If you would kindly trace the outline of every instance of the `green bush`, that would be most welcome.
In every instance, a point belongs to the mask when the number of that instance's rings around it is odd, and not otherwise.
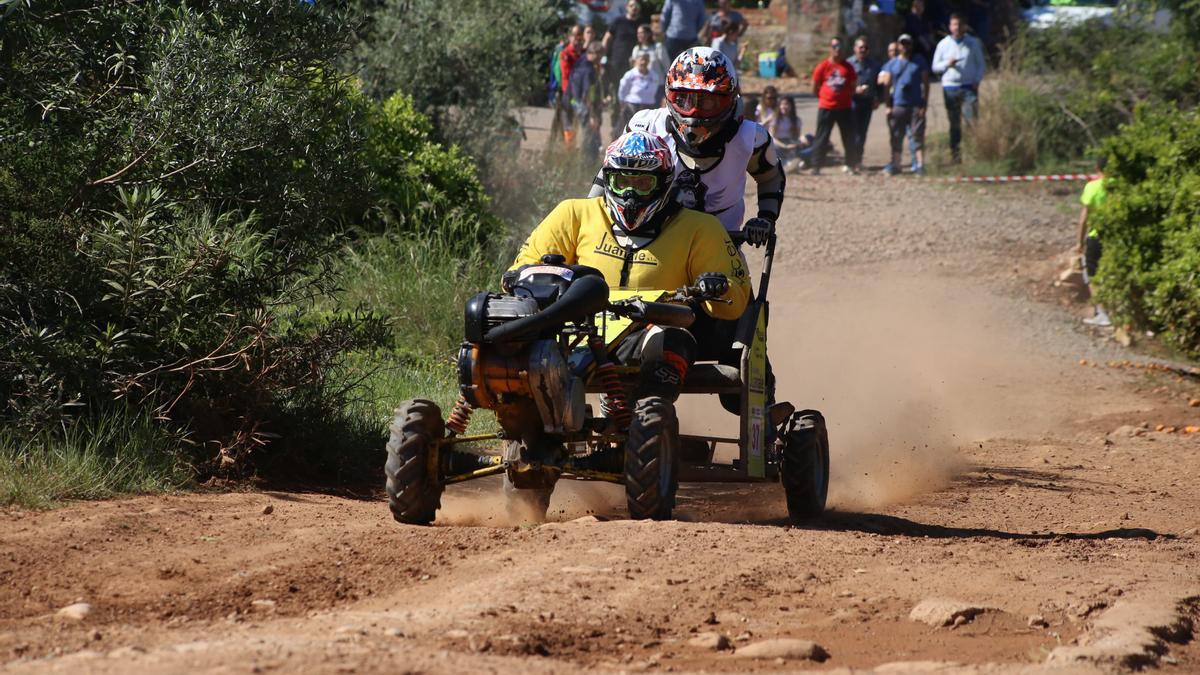
[[[346,354],[387,340],[382,320],[361,313],[313,314],[312,301],[337,290],[335,267],[349,224],[359,222],[370,205],[375,183],[365,146],[368,107],[350,79],[336,74],[334,64],[350,47],[355,25],[333,2],[309,6],[290,0],[127,3],[52,1],[6,3],[0,32],[0,211],[0,258],[22,263],[0,267],[0,422],[30,435],[101,420],[116,407],[187,428],[203,471],[246,473],[273,454],[321,450],[333,426],[350,435],[341,411],[352,392],[340,373]]]
[[[1099,298],[1120,316],[1141,327],[1163,332],[1173,345],[1189,355],[1200,356],[1200,113],[1155,110],[1147,106],[1138,110],[1136,121],[1103,144],[1109,159],[1106,171],[1108,198],[1096,215],[1104,250],[1098,275]]]
[[[1024,32],[1010,45],[1003,56],[1001,66],[984,79],[979,122],[966,137],[969,156],[974,160],[1007,166],[1010,170],[1023,171],[1039,166],[1061,165],[1078,159],[1133,119],[1133,110],[1141,103],[1190,110],[1200,99],[1200,70],[1194,66],[1200,58],[1196,45],[1177,33],[1161,34],[1131,17],[1111,26],[1099,22]]]
[[[446,149],[431,140],[432,123],[413,108],[411,97],[397,92],[383,102],[372,106],[368,118],[366,161],[377,177],[377,197],[375,211],[387,231],[446,237],[461,244],[473,245],[493,237],[503,229],[503,224],[488,212],[489,200],[477,175],[474,163],[454,146]]]

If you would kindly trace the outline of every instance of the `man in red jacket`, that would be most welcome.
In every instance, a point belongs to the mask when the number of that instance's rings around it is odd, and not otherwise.
[[[563,94],[562,99],[566,98],[571,71],[576,63],[585,53],[584,28],[581,24],[572,27],[568,44],[561,50],[559,58],[559,66],[561,74],[560,86]],[[574,110],[568,101],[563,103],[560,107],[560,111],[564,141],[568,146],[572,145],[575,134],[575,117]]]
[[[853,142],[854,136],[851,113],[852,99],[856,84],[856,74],[854,68],[844,60],[842,39],[834,37],[830,44],[830,56],[815,67],[812,78],[813,92],[819,99],[816,137],[814,141],[816,147],[813,174],[819,174],[828,150],[833,126],[836,122],[840,132],[845,160],[844,172],[857,174],[861,158],[857,156],[858,152],[857,145]]]

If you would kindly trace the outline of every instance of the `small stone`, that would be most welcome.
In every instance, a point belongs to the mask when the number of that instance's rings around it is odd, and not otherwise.
[[[732,643],[725,635],[714,632],[700,632],[686,642],[690,647],[714,651],[728,650],[732,647]]]
[[[988,610],[988,608],[957,600],[941,598],[925,599],[914,607],[909,616],[911,620],[921,622],[934,627],[952,626],[960,615],[970,622],[975,616]]]
[[[276,607],[276,601],[269,599],[256,599],[251,602],[251,607],[256,610],[261,611],[273,611]]]
[[[468,631],[461,629],[452,629],[445,632],[445,637],[452,639],[463,639],[469,637]]]
[[[91,605],[85,602],[77,602],[59,609],[56,613],[57,617],[65,620],[74,621],[83,621],[90,613],[92,609]]]
[[[261,512],[264,515],[269,515],[273,513],[274,509],[273,505],[267,504],[269,505],[264,506]]]
[[[1193,408],[1200,407],[1200,398],[1193,398],[1188,401],[1188,405]]]
[[[1200,533],[1200,529],[1194,528],[1190,528],[1181,532],[1181,536],[1189,538],[1193,538],[1197,537]]]
[[[795,660],[801,659],[822,662],[829,657],[828,652],[822,647],[814,642],[806,640],[782,638],[765,640],[745,646],[736,652],[735,656],[741,658],[772,659]]]
[[[1126,437],[1134,437],[1142,435],[1145,431],[1139,427],[1131,425],[1123,425],[1110,432],[1109,436]]]
[[[1049,625],[1046,619],[1040,615],[1030,615],[1027,620],[1027,625],[1032,628],[1047,628]]]
[[[967,624],[970,620],[965,616],[961,614],[954,617],[953,624],[954,627],[958,627]]]
[[[103,639],[103,634],[98,630],[94,629],[89,632],[88,636],[89,640],[94,641],[99,641]]]
[[[575,524],[602,522],[600,518],[594,515],[586,515],[567,521]]]

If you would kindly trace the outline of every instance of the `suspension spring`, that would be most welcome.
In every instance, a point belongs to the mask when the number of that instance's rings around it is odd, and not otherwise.
[[[467,428],[474,409],[466,400],[464,396],[460,395],[447,421],[446,426],[453,432],[457,434],[464,434]]]
[[[595,376],[598,382],[605,392],[605,396],[601,400],[601,409],[605,415],[614,421],[620,429],[627,428],[632,419],[632,413],[629,407],[626,394],[615,365],[607,359],[601,339],[597,336],[591,336],[589,340],[589,347],[592,351],[596,359],[596,369]]]

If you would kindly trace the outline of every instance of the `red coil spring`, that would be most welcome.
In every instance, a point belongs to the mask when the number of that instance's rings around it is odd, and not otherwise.
[[[632,413],[629,408],[624,388],[621,382],[615,366],[610,362],[597,364],[596,375],[600,384],[607,393],[601,400],[601,408],[605,415],[617,422],[619,428],[626,428],[632,419]]]
[[[453,432],[457,434],[464,434],[468,425],[474,409],[461,394],[447,420],[446,426]]]

